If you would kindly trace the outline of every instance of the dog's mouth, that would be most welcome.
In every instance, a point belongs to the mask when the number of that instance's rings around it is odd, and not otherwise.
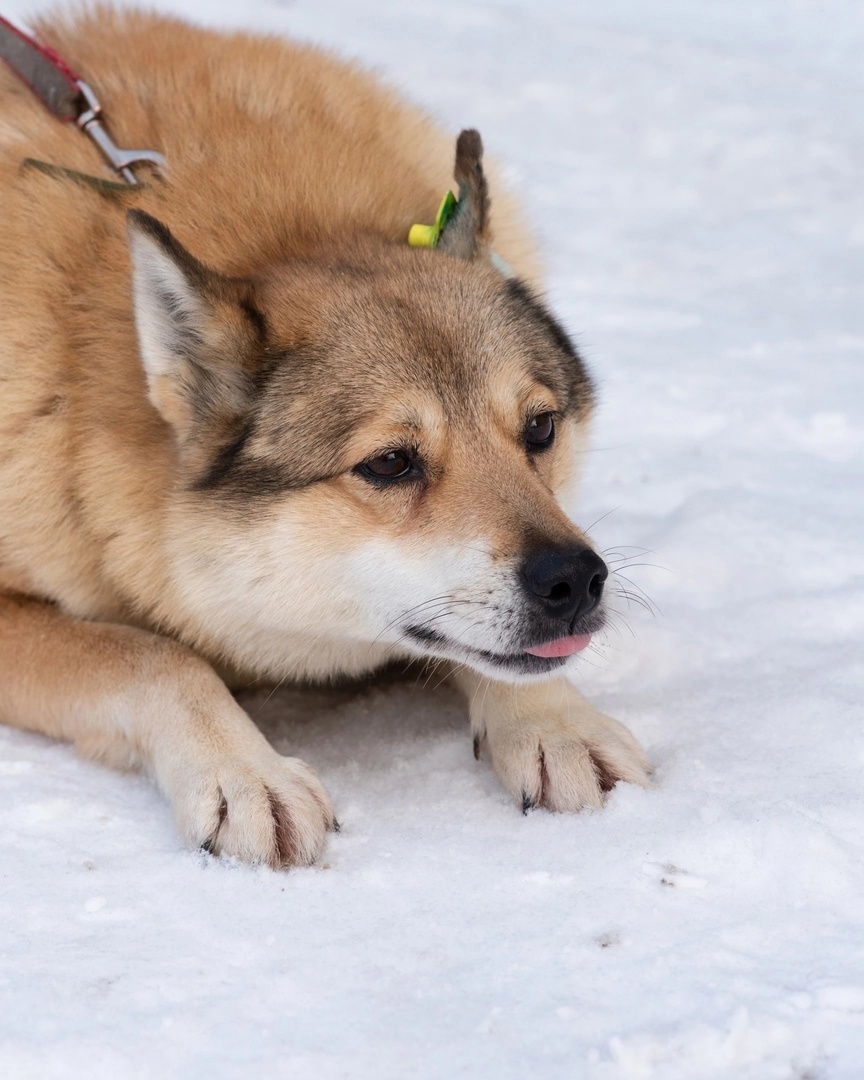
[[[449,638],[438,631],[421,626],[409,626],[405,628],[406,635],[415,642],[438,654],[445,653],[454,659],[481,661],[487,666],[517,674],[539,674],[552,671],[563,666],[569,658],[584,650],[590,645],[593,632],[600,629],[600,624],[591,627],[591,632],[561,636],[535,645],[526,646],[508,653],[501,653],[476,648]]]

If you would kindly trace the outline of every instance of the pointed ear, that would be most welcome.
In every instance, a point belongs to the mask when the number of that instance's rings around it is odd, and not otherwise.
[[[250,283],[226,278],[204,266],[180,245],[167,228],[145,212],[134,209],[126,215],[131,258],[135,319],[141,360],[146,375],[150,400],[175,430],[181,447],[189,443],[207,443],[236,424],[248,411],[263,345],[263,317],[255,310]]]
[[[489,236],[489,199],[487,183],[482,165],[483,149],[481,137],[475,129],[461,131],[457,141],[454,176],[459,186],[459,199],[457,209],[445,227],[438,244],[438,249],[452,255],[471,260],[487,253]]]

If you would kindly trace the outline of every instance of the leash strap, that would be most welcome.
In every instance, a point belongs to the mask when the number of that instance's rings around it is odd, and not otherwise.
[[[47,46],[39,44],[0,15],[0,56],[54,115],[65,122],[76,122],[80,113],[79,100],[81,96],[78,76],[53,49]]]
[[[131,165],[145,161],[164,173],[165,161],[161,154],[150,150],[123,150],[114,143],[103,123],[101,105],[93,91],[52,48],[39,42],[0,15],[0,57],[46,107],[60,121],[74,123],[91,138],[111,166],[129,186],[137,186],[138,182]]]
[[[20,171],[34,170],[54,179],[66,180],[104,195],[117,197],[133,193],[145,189],[146,185],[139,183],[133,188],[128,183],[115,181],[91,175],[29,157],[23,159],[20,166]]]

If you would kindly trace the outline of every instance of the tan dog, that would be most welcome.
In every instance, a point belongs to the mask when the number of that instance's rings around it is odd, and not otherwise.
[[[100,93],[119,144],[155,147],[168,158],[168,180],[146,177],[146,189],[115,196],[19,167],[28,156],[80,171],[98,173],[95,150],[71,125],[61,125],[8,72],[0,70],[0,720],[73,742],[84,754],[151,774],[173,804],[184,837],[213,851],[278,866],[309,862],[335,823],[329,797],[310,767],[276,753],[231,696],[232,687],[262,679],[316,679],[361,675],[399,657],[431,657],[449,664],[469,699],[475,748],[487,747],[499,776],[523,807],[595,808],[616,779],[647,783],[647,760],[623,726],[593,710],[564,677],[568,661],[602,625],[605,566],[557,500],[571,481],[592,405],[591,385],[576,350],[524,281],[537,278],[530,244],[506,198],[495,199],[494,250],[519,277],[506,277],[493,259],[482,145],[473,131],[458,139],[460,205],[437,250],[413,249],[405,241],[412,222],[430,222],[448,185],[453,144],[422,115],[371,77],[311,48],[238,34],[220,35],[167,19],[101,10],[68,25],[53,20],[39,29]]]

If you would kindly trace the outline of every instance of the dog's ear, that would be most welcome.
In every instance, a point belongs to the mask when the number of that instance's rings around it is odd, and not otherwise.
[[[467,259],[473,259],[487,254],[489,233],[489,210],[490,202],[487,183],[482,164],[483,146],[479,131],[468,129],[461,132],[457,140],[454,176],[459,186],[459,198],[456,210],[441,234],[438,249],[450,255]]]
[[[253,305],[250,284],[221,276],[196,260],[159,221],[140,210],[129,211],[127,218],[131,258],[135,317],[140,355],[148,383],[150,401],[175,430],[181,447],[206,430],[206,440],[232,426],[247,412],[262,351],[263,319]]]

